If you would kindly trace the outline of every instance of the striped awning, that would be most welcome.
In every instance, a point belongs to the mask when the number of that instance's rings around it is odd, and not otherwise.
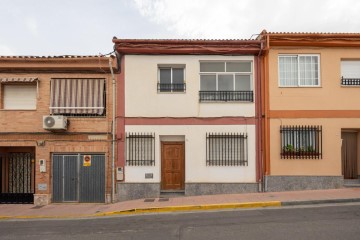
[[[0,83],[30,83],[35,82],[39,80],[37,77],[11,77],[9,78],[0,78]]]
[[[103,115],[105,108],[104,94],[105,88],[105,79],[51,79],[50,114],[90,114]]]

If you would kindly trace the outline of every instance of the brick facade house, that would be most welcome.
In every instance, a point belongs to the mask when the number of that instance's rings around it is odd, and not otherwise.
[[[109,64],[109,57],[87,56],[30,57],[0,57],[0,198],[0,202],[5,203],[34,203],[39,206],[53,202],[111,202],[111,175],[112,103],[112,80]],[[112,68],[116,71],[116,60],[112,57]]]

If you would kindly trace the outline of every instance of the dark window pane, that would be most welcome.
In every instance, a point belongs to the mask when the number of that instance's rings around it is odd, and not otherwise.
[[[218,90],[221,91],[232,91],[234,90],[233,81],[233,75],[219,75],[218,78]]]
[[[182,68],[174,68],[172,69],[173,71],[173,84],[180,84],[184,83],[184,69]]]
[[[201,62],[200,65],[200,72],[225,72],[225,62]]]
[[[236,75],[235,78],[235,90],[238,91],[251,91],[251,87],[250,76],[248,75]]]
[[[226,72],[251,72],[251,62],[227,62],[226,65]]]
[[[201,84],[200,89],[202,91],[216,91],[216,75],[201,75],[200,77],[201,81],[200,86]]]
[[[163,84],[170,84],[171,82],[171,69],[160,69],[160,83]]]

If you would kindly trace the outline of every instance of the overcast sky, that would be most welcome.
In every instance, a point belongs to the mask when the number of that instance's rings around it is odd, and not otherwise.
[[[109,53],[113,50],[112,37],[125,38],[186,38],[247,39],[265,29],[274,32],[278,31],[293,32],[360,32],[360,0],[354,0],[190,0],[0,0],[0,55],[93,55]]]

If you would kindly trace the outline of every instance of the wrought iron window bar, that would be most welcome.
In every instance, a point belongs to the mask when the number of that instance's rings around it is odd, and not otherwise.
[[[126,133],[126,165],[131,166],[155,166],[155,133]]]
[[[247,138],[247,133],[206,133],[206,162],[207,166],[248,166]]]
[[[159,83],[158,82],[157,87],[158,92],[185,92],[186,90],[186,84],[184,83],[179,84],[169,83],[170,84],[164,83]]]
[[[280,150],[282,159],[322,159],[322,126],[280,126],[281,148]]]
[[[341,77],[341,85],[348,86],[360,86],[360,78],[347,78]]]
[[[254,102],[253,95],[253,91],[199,91],[199,102],[217,101],[229,102],[236,101]]]

